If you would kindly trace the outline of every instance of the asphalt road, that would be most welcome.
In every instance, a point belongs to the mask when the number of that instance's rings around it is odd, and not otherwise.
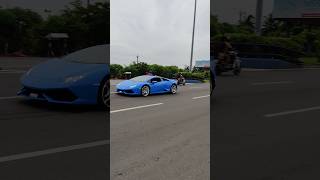
[[[249,180],[271,180],[320,179],[320,120],[320,70],[292,70],[288,71],[275,71],[243,72],[240,77],[235,77],[227,75],[217,78],[217,88],[211,100],[211,145],[212,175],[213,179],[224,180],[244,179]]]
[[[192,85],[181,87],[177,95],[158,95],[145,98],[111,95],[111,157],[111,180],[150,180],[209,179],[210,156],[212,166],[211,177],[218,180],[249,179],[271,180],[320,179],[320,133],[319,129],[320,101],[320,85],[319,81],[320,70],[292,70],[288,71],[273,71],[243,72],[240,77],[226,75],[218,78],[217,87],[211,100],[211,106],[209,111],[209,84]],[[108,115],[106,111],[92,106],[59,106],[25,100],[14,96],[19,87],[19,77],[27,68],[20,64],[19,69],[0,70],[0,80],[2,84],[0,92],[0,179],[108,179],[109,156]],[[211,154],[208,152],[211,143]]]
[[[179,86],[178,93],[174,95],[170,94],[149,96],[150,97],[131,97],[114,94],[111,95],[111,161],[111,180],[118,180],[204,180],[210,178],[210,112],[209,83],[183,86]],[[112,85],[112,92],[116,88]]]
[[[0,179],[9,180],[34,179],[59,180],[68,180],[72,179],[83,180],[104,180],[109,178],[109,119],[108,110],[93,106],[63,106],[37,102],[33,101],[28,101],[22,98],[16,97],[16,92],[20,89],[19,79],[23,72],[27,70],[30,66],[43,61],[45,59],[11,58],[0,58],[0,66],[4,70],[0,70],[0,80],[1,84],[0,93],[0,141],[1,145],[0,152]]]

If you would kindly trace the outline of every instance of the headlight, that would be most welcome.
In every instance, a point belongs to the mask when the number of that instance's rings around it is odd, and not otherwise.
[[[65,83],[74,83],[80,80],[85,76],[81,75],[78,75],[80,76],[73,76],[65,78],[64,84]]]

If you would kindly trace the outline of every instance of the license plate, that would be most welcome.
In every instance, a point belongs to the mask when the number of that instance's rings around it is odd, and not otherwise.
[[[28,96],[35,98],[39,97],[38,96],[38,94],[34,93],[30,93],[30,95]]]

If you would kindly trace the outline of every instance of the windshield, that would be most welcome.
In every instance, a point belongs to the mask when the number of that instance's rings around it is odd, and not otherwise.
[[[129,80],[139,82],[144,82],[150,79],[152,77],[150,76],[138,76]]]
[[[106,45],[100,45],[92,47],[91,47],[74,52],[62,58],[64,61],[71,62],[81,63],[92,64],[107,64],[109,55],[109,47]]]

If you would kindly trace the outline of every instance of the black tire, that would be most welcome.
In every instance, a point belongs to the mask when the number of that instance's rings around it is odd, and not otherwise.
[[[170,89],[171,94],[176,94],[177,92],[177,85],[175,84],[173,84]]]
[[[150,95],[150,87],[146,85],[143,85],[141,88],[141,95],[145,97],[148,97],[146,96]]]
[[[100,86],[98,96],[98,101],[99,105],[106,107],[110,107],[110,82],[109,77],[105,77],[100,84]]]

